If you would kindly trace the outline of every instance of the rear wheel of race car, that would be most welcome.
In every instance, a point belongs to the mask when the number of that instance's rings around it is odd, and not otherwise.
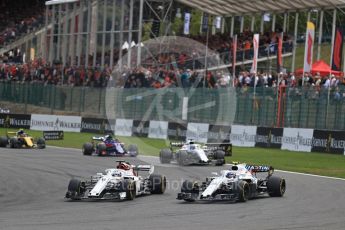
[[[188,193],[192,194],[192,197],[188,199],[185,199],[185,201],[192,202],[196,201],[195,200],[199,195],[199,186],[197,182],[189,181],[187,180],[183,182],[181,188],[181,193]]]
[[[135,181],[131,180],[126,180],[124,184],[125,184],[126,194],[126,198],[129,200],[134,200],[136,196],[136,188]]]
[[[37,144],[37,148],[40,149],[44,149],[46,146],[45,139],[41,137],[39,139],[38,137],[36,144]]]
[[[74,200],[79,200],[82,192],[81,183],[81,181],[77,179],[71,179],[68,186],[68,191],[66,195],[66,197],[71,199]]]
[[[214,157],[216,161],[216,165],[219,166],[221,166],[225,164],[225,152],[221,150],[218,150],[214,153]]]
[[[151,174],[149,177],[150,185],[150,189],[152,194],[163,194],[165,192],[166,188],[166,177],[161,175],[155,174]]]
[[[88,142],[89,143],[84,143],[82,149],[83,155],[93,155],[91,154],[95,151],[94,150],[93,144]]]
[[[11,139],[10,137],[9,145],[10,143],[10,148],[20,148],[20,142],[17,138],[13,137]]]
[[[282,197],[284,194],[286,190],[286,183],[285,179],[278,177],[274,176],[270,176],[268,179],[267,184],[267,189],[269,196],[274,197]]]
[[[134,157],[136,157],[138,154],[138,149],[137,145],[133,144],[130,144],[128,147],[127,151],[129,154],[129,156]]]
[[[163,164],[169,164],[171,162],[173,155],[170,149],[162,149],[160,152],[159,156],[160,158],[160,162]]]
[[[178,164],[182,166],[186,165],[187,163],[186,161],[188,157],[188,155],[187,151],[181,150],[183,151],[179,151],[176,159]]]
[[[238,198],[240,202],[246,202],[249,198],[249,192],[250,194],[249,188],[249,184],[245,181],[240,181],[238,185],[239,189],[239,196]]]
[[[6,147],[8,143],[8,137],[4,136],[1,136],[0,139],[0,147]]]
[[[106,145],[103,143],[98,143],[97,147],[98,155],[101,156],[106,156],[107,154],[106,149]]]

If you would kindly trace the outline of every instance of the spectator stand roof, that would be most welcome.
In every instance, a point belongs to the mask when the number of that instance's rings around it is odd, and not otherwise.
[[[311,9],[315,9],[340,8],[345,7],[345,0],[176,0],[179,2],[191,7],[199,9],[207,13],[214,15],[224,16],[237,15],[241,15],[266,12],[274,12],[295,11]]]

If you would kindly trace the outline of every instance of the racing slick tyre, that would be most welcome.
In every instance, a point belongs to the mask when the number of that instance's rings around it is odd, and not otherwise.
[[[171,161],[173,157],[173,155],[170,149],[162,149],[160,152],[159,157],[160,159],[160,163],[165,164],[169,164]]]
[[[184,200],[188,202],[194,202],[197,197],[199,196],[199,187],[198,183],[194,181],[195,182],[186,180],[182,183],[181,189],[181,193],[189,193],[191,194],[191,198],[185,199]]]
[[[239,193],[238,200],[241,202],[246,202],[249,198],[250,191],[249,188],[249,184],[245,181],[240,181],[238,185]]]
[[[1,136],[0,139],[0,147],[6,147],[8,143],[8,138],[5,136]]]
[[[9,141],[10,147],[11,148],[20,148],[20,142],[17,138],[13,137],[12,138],[11,137]]]
[[[131,144],[128,146],[128,150],[127,151],[130,157],[135,157],[137,156],[139,152],[138,153],[138,149],[137,145]]]
[[[188,157],[188,155],[187,151],[181,150],[183,151],[179,151],[176,157],[177,163],[182,166],[186,165],[187,163],[186,161]]]
[[[165,192],[166,188],[166,177],[161,175],[155,174],[151,174],[149,177],[149,187],[152,195],[153,194],[163,194]]]
[[[126,194],[126,198],[129,200],[134,200],[136,196],[136,188],[135,181],[131,180],[125,180],[124,183]]]
[[[107,154],[106,149],[106,145],[103,143],[98,143],[97,147],[97,151],[99,156],[106,156]]]
[[[225,152],[221,150],[217,150],[214,154],[214,157],[216,161],[216,166],[221,166],[225,164]]]
[[[82,151],[83,155],[92,155],[93,151],[94,153],[94,148],[92,143],[86,142],[88,143],[84,143],[82,149]]]
[[[38,149],[44,149],[46,146],[45,139],[41,137],[39,139],[38,137],[36,144]]]
[[[66,198],[69,198],[73,200],[80,200],[81,198],[82,192],[81,181],[77,179],[71,179],[68,186],[68,190],[66,194]]]
[[[286,190],[286,183],[285,179],[278,177],[274,176],[270,176],[268,179],[267,184],[267,189],[269,196],[274,197],[282,197],[284,194]]]

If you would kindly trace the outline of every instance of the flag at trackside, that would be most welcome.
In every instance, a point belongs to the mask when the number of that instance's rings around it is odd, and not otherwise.
[[[253,60],[252,64],[251,73],[257,73],[257,61],[258,57],[259,41],[259,34],[254,34],[253,41],[253,52],[254,52],[253,56]]]
[[[312,66],[313,52],[313,48],[315,32],[315,25],[311,22],[307,22],[306,38],[305,45],[304,66],[303,71],[309,73],[311,70]]]
[[[282,55],[283,47],[283,33],[279,33],[278,35],[277,33],[277,46],[278,44],[277,49],[277,73],[280,73],[282,69],[283,65]]]
[[[335,37],[334,41],[332,61],[332,70],[337,71],[341,71],[342,59],[343,48],[344,36],[343,30],[341,28],[337,28]]]
[[[236,66],[237,50],[237,35],[234,35],[232,43],[232,69],[233,83],[233,87],[234,85],[235,76],[236,72]]]
[[[184,22],[184,35],[189,35],[190,31],[190,24],[191,14],[189,13],[185,13]]]

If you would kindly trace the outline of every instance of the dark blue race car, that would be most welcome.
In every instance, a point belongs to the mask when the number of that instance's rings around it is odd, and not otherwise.
[[[136,157],[138,154],[138,150],[137,146],[132,144],[130,145],[126,148],[124,143],[123,143],[116,138],[115,137],[114,139],[112,135],[105,135],[107,136],[96,137],[92,137],[92,141],[90,142],[85,143],[82,148],[82,151],[84,155],[92,155],[94,154],[100,156],[127,156]]]

